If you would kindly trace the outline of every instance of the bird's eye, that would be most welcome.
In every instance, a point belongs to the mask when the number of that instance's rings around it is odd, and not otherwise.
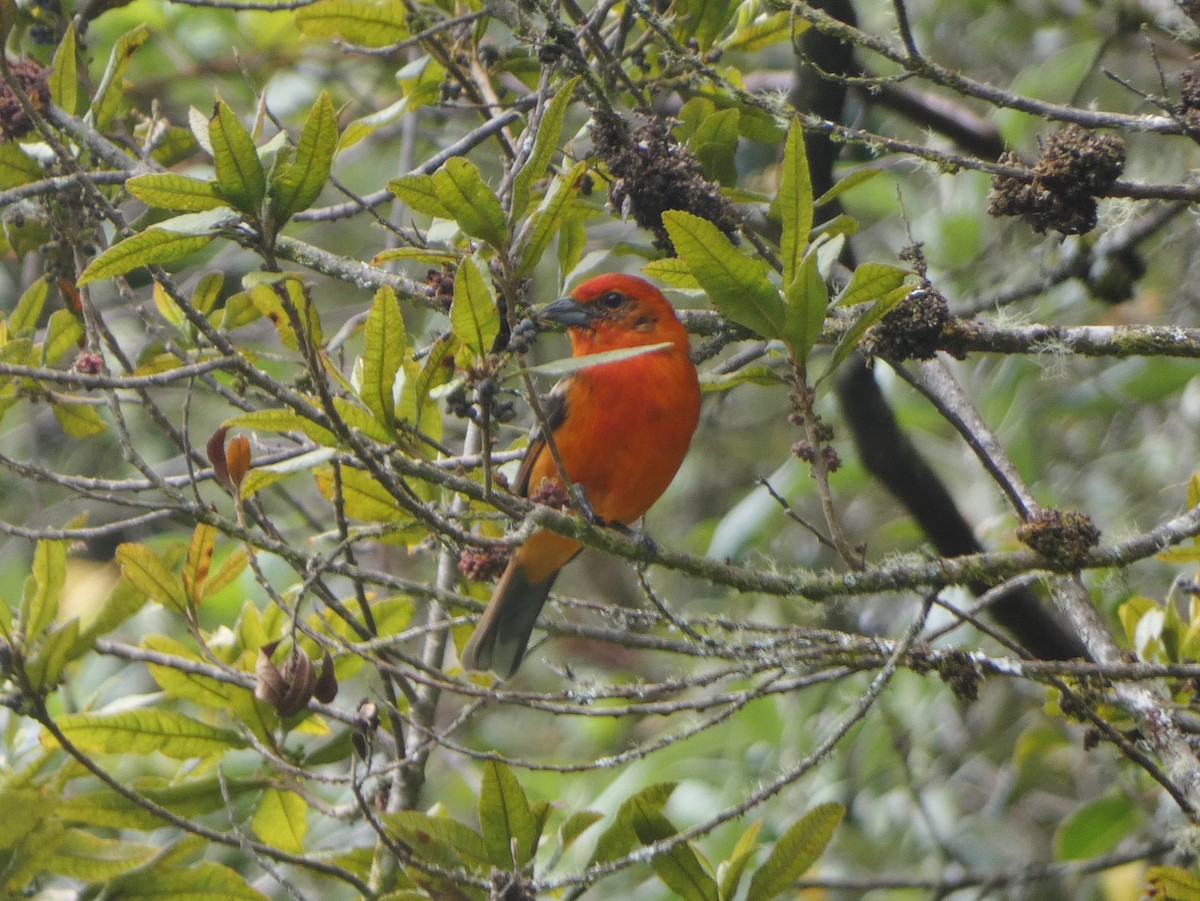
[[[615,309],[621,306],[624,301],[624,297],[619,292],[611,291],[602,296],[601,303],[606,307],[610,309]]]

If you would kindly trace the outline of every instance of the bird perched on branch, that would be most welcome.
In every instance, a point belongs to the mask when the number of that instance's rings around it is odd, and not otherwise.
[[[581,368],[558,384],[542,405],[554,448],[536,427],[513,488],[519,496],[546,496],[565,487],[554,455],[555,449],[571,485],[581,490],[596,521],[626,527],[637,521],[667,488],[684,459],[699,418],[700,392],[696,369],[691,360],[688,337],[671,304],[656,287],[639,277],[610,273],[584,282],[569,296],[551,303],[540,312],[539,319],[566,325],[575,358],[615,350],[663,345],[647,352]],[[507,679],[520,665],[538,615],[561,568],[583,549],[579,541],[547,531],[538,531],[516,550],[461,657],[465,670],[490,670]]]

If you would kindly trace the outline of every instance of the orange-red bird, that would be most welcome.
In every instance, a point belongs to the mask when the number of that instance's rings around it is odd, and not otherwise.
[[[553,302],[541,311],[538,319],[566,324],[575,358],[611,350],[663,343],[666,347],[617,361],[583,368],[559,383],[543,403],[553,440],[571,482],[582,487],[595,514],[603,521],[631,526],[663,494],[683,461],[699,419],[700,395],[697,373],[691,360],[688,337],[672,306],[657,288],[639,277],[610,273],[582,283],[569,297]],[[492,670],[504,678],[511,677],[520,665],[537,618],[560,569],[582,550],[580,542],[545,530],[534,533],[513,555],[461,657],[464,669]],[[543,436],[535,429],[515,483],[515,493],[526,497],[546,480],[563,485],[557,466]]]

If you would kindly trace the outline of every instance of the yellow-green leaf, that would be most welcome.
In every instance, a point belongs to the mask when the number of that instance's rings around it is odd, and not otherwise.
[[[65,309],[58,309],[48,319],[46,333],[42,347],[42,365],[47,366],[59,361],[64,355],[76,349],[85,332],[79,317],[72,311]]]
[[[234,582],[241,574],[249,563],[247,548],[241,547],[236,549],[225,558],[215,571],[210,572],[200,589],[197,598],[197,603],[203,602]],[[251,476],[257,470],[251,469]]]
[[[130,64],[132,55],[150,36],[149,27],[143,22],[120,37],[113,46],[105,69],[94,95],[89,113],[92,124],[101,131],[106,131],[119,107],[124,92],[124,76]]]
[[[802,126],[797,118],[790,127],[785,145],[784,158],[777,201],[782,223],[781,254],[783,265],[783,282],[785,286],[795,282],[804,258],[813,221],[813,191]]]
[[[778,291],[768,279],[769,267],[764,261],[741,254],[728,238],[711,222],[689,213],[673,210],[663,214],[663,222],[679,256],[683,259],[714,305],[729,319],[766,338],[780,338],[784,333],[786,310]]]
[[[376,293],[365,326],[365,342],[361,396],[364,403],[380,420],[390,427],[395,421],[394,385],[407,350],[408,339],[397,296],[392,288],[383,285]]]
[[[523,869],[532,858],[538,838],[538,828],[527,798],[513,771],[501,762],[485,760],[483,780],[478,801],[478,813],[484,845],[492,865],[502,870]]]
[[[162,690],[173,697],[189,701],[209,709],[225,710],[229,707],[233,693],[239,689],[201,673],[189,671],[186,667],[149,663],[148,668],[152,677]],[[201,664],[205,661],[177,640],[161,635],[149,635],[143,637],[141,645],[148,650],[178,658],[188,663]]]
[[[565,173],[558,176],[553,180],[545,196],[531,216],[522,232],[523,244],[518,250],[520,257],[517,274],[522,277],[532,273],[556,233],[563,223],[576,196],[575,187],[587,169],[587,163],[582,160]]]
[[[413,210],[435,218],[452,219],[452,214],[439,197],[433,175],[413,174],[399,177],[388,181],[388,189]]]
[[[230,205],[251,217],[258,217],[266,189],[265,173],[253,139],[232,109],[222,101],[218,101],[214,114],[207,123],[215,166],[217,191]]]
[[[75,115],[78,98],[77,45],[74,21],[68,25],[52,59],[49,86],[52,101],[69,114]]]
[[[151,549],[143,545],[127,543],[118,546],[115,557],[126,580],[149,598],[165,606],[169,606],[179,611],[185,611],[186,605],[182,582]]]
[[[252,819],[251,824],[256,835],[267,844],[289,853],[301,855],[304,851],[304,840],[306,832],[308,806],[304,798],[293,792],[271,787],[265,790]]]
[[[250,886],[240,874],[224,865],[205,860],[172,866],[160,860],[157,867],[137,871],[112,882],[105,888],[109,895],[122,901],[243,901],[268,901],[266,896]]]
[[[359,520],[370,522],[402,522],[410,518],[388,491],[367,473],[360,470],[343,467],[340,474],[343,503],[346,515]],[[315,472],[318,488],[330,503],[334,502],[337,485],[332,468],[323,467]]]
[[[788,830],[776,843],[769,857],[752,876],[745,901],[767,901],[791,890],[796,880],[808,870],[824,850],[846,810],[841,804],[827,803],[814,808]]]
[[[134,235],[114,245],[94,259],[79,276],[78,281],[80,285],[124,274],[137,267],[174,261],[206,247],[214,238],[210,235],[184,235],[158,227],[153,227]]]
[[[338,146],[338,129],[336,113],[328,93],[323,91],[308,115],[297,146],[295,160],[281,168],[272,181],[271,191],[276,204],[275,215],[279,224],[312,205],[320,194],[329,176],[333,158]]]
[[[559,148],[559,140],[566,114],[573,100],[580,78],[576,76],[570,79],[558,90],[547,104],[533,138],[533,146],[525,164],[513,179],[512,207],[513,215],[523,215],[528,206],[531,189],[546,173],[554,154]]]
[[[38,163],[21,149],[21,145],[15,142],[0,144],[0,191],[37,181],[46,175]]]
[[[497,298],[491,276],[484,263],[473,255],[464,260],[457,270],[454,285],[454,295],[450,312],[451,327],[455,336],[479,358],[489,353],[499,332],[500,320]]]
[[[371,2],[367,0],[319,0],[317,2],[299,9],[294,15],[295,24],[304,35],[311,38],[326,38],[339,37],[348,43],[368,47],[384,47],[405,39],[409,33],[407,22],[408,9],[404,4],[393,2]]]
[[[657,875],[675,895],[688,901],[718,901],[718,888],[715,880],[702,864],[696,852],[689,843],[684,842],[675,845],[665,852],[657,854],[651,859],[651,865]],[[678,831],[670,821],[651,801],[640,799],[632,807],[632,823],[639,841],[647,845],[666,839]]]
[[[795,279],[789,286],[786,293],[788,305],[785,329],[783,337],[796,360],[802,362],[806,360],[820,335],[823,326],[829,299],[828,289],[820,273],[817,253],[810,253],[801,263]]]
[[[184,588],[193,604],[199,600],[197,596],[199,587],[207,578],[215,547],[217,532],[216,528],[210,524],[201,522],[196,525],[187,552],[181,576]]]
[[[66,578],[67,555],[66,542],[43,540],[38,542],[35,548],[31,574],[26,578],[20,612],[20,618],[27,640],[35,640],[54,620],[57,615],[60,595]]]
[[[505,219],[499,200],[484,180],[479,170],[473,163],[462,157],[451,157],[433,176],[433,183],[438,198],[453,219],[466,234],[482,240],[499,249],[505,245],[507,238]]]
[[[82,439],[96,436],[106,431],[107,425],[95,407],[87,404],[57,403],[51,405],[53,415],[65,434],[70,437]]]
[[[196,212],[214,209],[227,205],[227,201],[219,194],[215,183],[172,173],[148,173],[128,179],[125,184],[130,192],[149,206],[165,209]]]
[[[49,284],[46,276],[40,276],[27,288],[6,320],[10,337],[18,337],[34,334],[49,292]],[[1,148],[12,145],[0,145]]]
[[[89,883],[104,882],[138,867],[149,861],[161,849],[151,845],[97,837],[81,829],[67,829],[50,860],[46,870],[65,877]]]
[[[70,714],[57,718],[56,724],[69,740],[83,751],[95,753],[143,754],[157,751],[176,760],[208,756],[246,747],[246,742],[238,732],[211,726],[171,711],[159,709],[139,709],[109,715],[97,714]],[[43,743],[52,746],[56,743],[48,732],[43,732]]]

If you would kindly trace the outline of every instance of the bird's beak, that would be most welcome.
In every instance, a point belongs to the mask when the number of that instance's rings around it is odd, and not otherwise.
[[[586,327],[590,325],[594,317],[594,313],[587,305],[583,304],[571,297],[564,297],[549,304],[538,313],[538,320],[558,323],[568,327]]]

